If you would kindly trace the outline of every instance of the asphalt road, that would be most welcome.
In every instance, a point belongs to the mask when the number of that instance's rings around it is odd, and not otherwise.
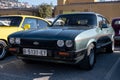
[[[5,59],[6,60],[0,61],[0,80],[120,80],[120,52],[115,52],[112,54],[101,54],[97,56],[97,61],[93,69],[89,71],[84,70],[80,69],[77,67],[73,65],[64,64],[50,63],[38,62],[31,64],[26,64],[20,60],[15,58],[14,56],[10,56]]]

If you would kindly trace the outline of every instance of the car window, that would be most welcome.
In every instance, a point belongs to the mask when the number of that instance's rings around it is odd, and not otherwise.
[[[22,17],[14,16],[8,16],[6,17],[0,17],[0,26],[7,26],[11,27],[12,26],[19,27],[20,24],[22,20]]]
[[[101,27],[101,29],[103,25],[106,25],[106,28],[108,28],[110,24],[108,20],[104,17],[100,16],[98,16],[98,19],[99,27]]]
[[[37,19],[31,18],[25,18],[24,22],[23,23],[22,27],[24,27],[25,24],[30,24],[31,27],[29,28],[32,29],[37,28]]]
[[[108,20],[107,19],[103,17],[103,20],[105,24],[110,24]]]
[[[120,20],[117,20],[113,23],[116,25],[120,25]]]
[[[98,16],[98,23],[99,27],[101,27],[102,29],[103,19],[101,16]]]
[[[77,27],[84,26],[88,25],[86,26],[90,25],[89,26],[93,25],[97,25],[97,23],[96,16],[92,14],[71,14],[67,15],[62,15],[58,16],[58,18],[54,21],[52,25],[55,26],[64,26],[62,25],[67,26],[71,26],[69,27],[75,26],[79,26]]]
[[[44,28],[48,26],[48,23],[46,21],[42,20],[38,20],[38,28]]]

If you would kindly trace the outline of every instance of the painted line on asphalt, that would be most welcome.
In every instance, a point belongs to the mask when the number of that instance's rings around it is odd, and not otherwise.
[[[109,71],[105,77],[104,80],[110,80],[111,77],[113,73],[117,67],[120,62],[120,56],[115,63]]]
[[[0,64],[0,68],[4,68],[3,67],[12,63],[16,63],[15,62],[20,60],[14,60],[16,61],[12,61],[2,64]]]
[[[28,80],[30,80],[30,78],[17,75],[5,73],[1,72],[3,73],[0,72],[0,77],[2,75],[3,76],[16,78],[22,78]]]

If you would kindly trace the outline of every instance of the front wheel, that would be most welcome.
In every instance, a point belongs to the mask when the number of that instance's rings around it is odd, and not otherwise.
[[[6,57],[7,53],[7,48],[6,50],[7,45],[5,41],[0,40],[0,60],[4,59]]]
[[[91,43],[88,47],[88,49],[87,49],[85,58],[83,60],[81,65],[83,69],[90,70],[92,69],[94,65],[96,60],[95,51],[95,47],[93,43]]]

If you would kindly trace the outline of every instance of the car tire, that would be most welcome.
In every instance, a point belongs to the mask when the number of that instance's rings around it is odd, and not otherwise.
[[[105,53],[113,53],[112,47],[112,43],[110,44],[109,45],[105,47]]]
[[[91,70],[93,67],[96,61],[95,50],[95,46],[92,42],[88,47],[87,52],[86,50],[86,55],[82,62],[81,67],[83,69],[87,70]]]
[[[0,60],[4,59],[6,57],[7,53],[7,45],[5,41],[1,40],[0,41]]]

